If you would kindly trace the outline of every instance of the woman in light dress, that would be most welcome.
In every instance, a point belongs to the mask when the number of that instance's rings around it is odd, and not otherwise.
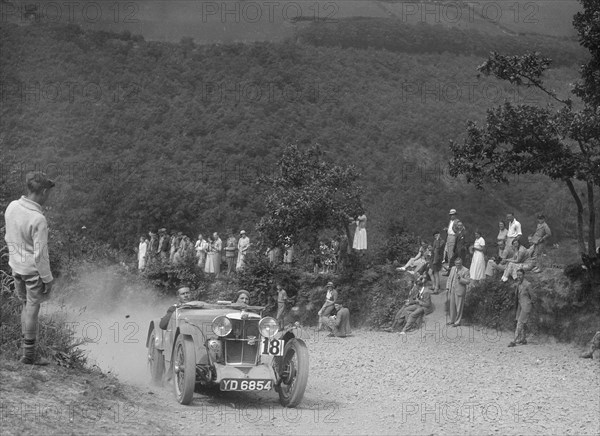
[[[473,255],[470,268],[470,274],[471,280],[475,281],[482,280],[485,276],[485,270],[486,266],[484,253],[485,247],[485,241],[482,237],[481,232],[477,230],[475,233],[475,241],[473,247]]]
[[[141,236],[140,238],[140,242],[138,248],[138,267],[139,271],[143,271],[145,269],[146,265],[148,246],[148,242],[146,237],[145,236]]]
[[[367,250],[367,235],[366,226],[367,218],[364,213],[358,217],[355,222],[356,224],[356,228],[354,236],[353,245],[353,249],[358,250]]]
[[[214,263],[215,257],[214,255],[215,251],[214,244],[215,240],[210,235],[207,240],[207,254],[205,264],[205,270],[204,268],[205,273],[215,273],[215,261]]]

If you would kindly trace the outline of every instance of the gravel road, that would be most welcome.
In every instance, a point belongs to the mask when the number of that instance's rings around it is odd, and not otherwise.
[[[181,406],[176,403],[170,388],[153,389],[152,400],[164,402],[164,411],[159,418],[180,434],[368,434],[600,434],[599,361],[578,358],[579,348],[533,337],[528,345],[506,348],[513,334],[465,326],[454,328],[445,326],[444,294],[432,297],[437,310],[429,316],[421,329],[405,336],[393,333],[358,330],[349,338],[327,338],[323,332],[307,331],[310,338],[306,340],[310,353],[310,376],[303,403],[296,409],[281,408],[275,391],[257,394],[232,392],[196,396],[191,406]]]

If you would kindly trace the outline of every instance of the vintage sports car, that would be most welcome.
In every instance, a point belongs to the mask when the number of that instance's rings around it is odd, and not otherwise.
[[[278,321],[271,317],[262,317],[263,307],[226,302],[214,304],[197,301],[193,301],[178,306],[171,317],[167,330],[159,329],[159,318],[150,323],[147,339],[148,360],[152,381],[157,384],[162,384],[164,380],[173,380],[176,397],[179,403],[186,405],[191,403],[194,391],[201,392],[208,388],[218,386],[221,391],[254,391],[275,389],[279,395],[280,403],[286,407],[295,407],[301,402],[308,381],[309,361],[308,350],[301,336],[302,328],[297,324],[280,331]]]

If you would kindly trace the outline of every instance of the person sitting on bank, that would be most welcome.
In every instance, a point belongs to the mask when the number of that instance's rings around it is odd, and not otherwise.
[[[318,331],[322,328],[323,323],[322,322],[323,318],[327,318],[334,309],[334,305],[338,297],[338,292],[334,288],[333,282],[328,282],[326,286],[326,299],[322,307],[318,313]]]
[[[431,298],[432,291],[425,287],[423,281],[423,285],[421,288],[417,297],[416,304],[417,307],[409,313],[406,318],[406,322],[400,334],[404,335],[407,332],[412,330],[418,327],[426,315],[430,314],[435,310]]]
[[[419,307],[417,299],[421,293],[424,289],[425,285],[425,277],[417,277],[409,293],[408,299],[404,302],[403,306],[399,309],[395,316],[392,325],[385,331],[392,332],[397,328],[403,327],[409,315],[415,310]]]
[[[508,281],[508,277],[512,277],[515,281],[517,278],[517,272],[520,268],[524,271],[531,271],[534,267],[534,259],[531,257],[535,246],[533,246],[528,249],[520,245],[519,239],[512,240],[513,252],[514,254],[512,258],[508,259],[504,273],[501,280],[504,282]]]
[[[416,269],[422,265],[428,245],[426,241],[421,241],[421,245],[419,248],[418,252],[414,257],[410,258],[404,266],[397,268],[397,270],[402,271],[406,271],[413,268]],[[423,261],[417,262],[422,259]]]
[[[327,328],[331,330],[331,333],[327,336],[336,337],[345,337],[349,336],[351,332],[350,323],[350,319],[349,309],[343,306],[343,302],[338,298],[334,305],[335,306],[336,314],[329,317],[327,323],[325,324]]]
[[[588,350],[580,355],[581,358],[593,358],[594,356],[594,352],[598,350],[600,350],[600,331],[597,331],[592,339],[589,347]]]
[[[178,302],[169,307],[166,314],[162,317],[159,323],[159,327],[163,330],[166,330],[170,321],[172,314],[176,309],[182,305],[191,301],[191,289],[186,286],[182,286],[177,292],[178,298]]]
[[[489,277],[493,277],[496,271],[504,271],[508,262],[507,259],[512,258],[514,254],[512,247],[506,246],[505,240],[497,240],[498,248],[498,253],[495,257],[488,260],[486,267],[485,274]]]

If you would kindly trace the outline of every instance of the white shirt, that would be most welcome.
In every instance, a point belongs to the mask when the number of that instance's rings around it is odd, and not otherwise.
[[[6,227],[5,240],[8,247],[9,259],[9,264],[13,272],[22,275],[33,275],[38,274],[44,283],[52,282],[53,278],[50,268],[48,246],[48,226],[40,205],[23,195],[19,200],[11,201],[5,212]]]
[[[457,220],[451,220],[448,226],[447,234],[450,235],[455,235],[455,233],[453,227],[453,226],[456,221]]]
[[[521,224],[515,219],[513,219],[513,221],[509,223],[508,228],[507,238],[517,238],[517,237],[522,235],[521,228]]]

